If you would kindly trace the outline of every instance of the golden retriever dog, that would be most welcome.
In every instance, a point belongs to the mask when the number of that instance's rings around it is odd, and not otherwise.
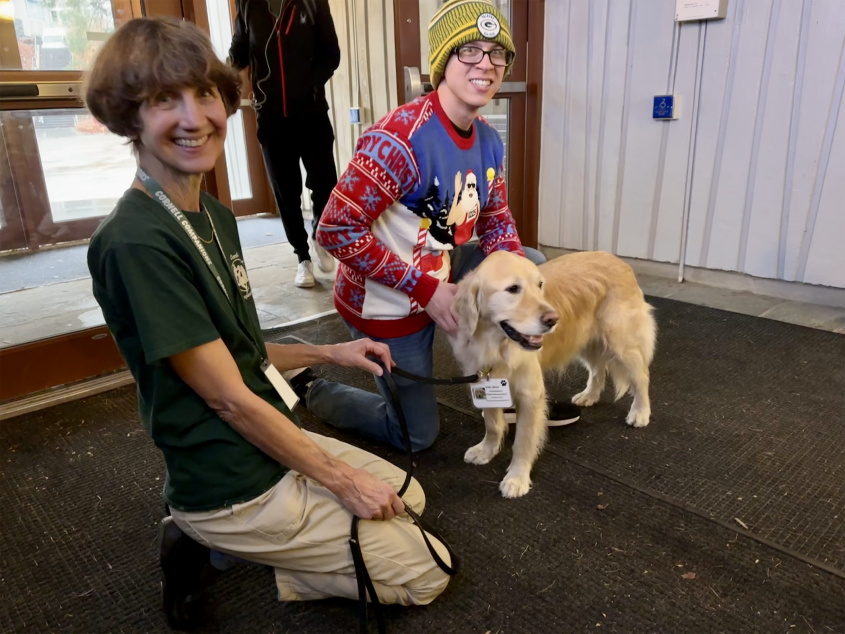
[[[547,437],[544,371],[564,371],[576,357],[589,370],[587,388],[572,398],[572,402],[585,408],[598,402],[608,371],[614,383],[617,400],[630,391],[634,397],[626,422],[635,427],[645,427],[650,419],[649,374],[656,338],[656,324],[631,267],[615,256],[604,252],[582,252],[559,257],[539,266],[518,255],[498,250],[487,257],[479,267],[459,283],[454,308],[460,320],[457,332],[448,338],[465,375],[480,372],[509,380],[517,416],[513,457],[499,489],[504,497],[513,498],[526,494],[531,486],[530,471]],[[502,409],[483,409],[486,432],[483,441],[466,451],[465,462],[486,465],[500,450],[507,428]]]

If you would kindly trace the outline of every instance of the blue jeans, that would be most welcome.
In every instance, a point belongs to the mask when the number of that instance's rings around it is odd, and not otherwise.
[[[379,394],[320,379],[313,381],[306,397],[306,407],[317,417],[333,427],[359,434],[372,440],[404,449],[404,442],[402,432],[386,380],[381,377],[375,377]],[[412,451],[416,452],[431,447],[438,434],[440,425],[435,386],[422,384],[393,375],[409,432]],[[393,359],[397,366],[419,376],[432,377],[434,326],[433,322],[419,332],[396,338],[368,338],[389,345]],[[460,246],[452,251],[452,279],[456,282],[478,266],[485,257],[477,242]],[[530,248],[524,248],[527,257],[536,264],[541,264],[547,260],[540,252]],[[368,336],[346,323],[354,340],[361,339]]]

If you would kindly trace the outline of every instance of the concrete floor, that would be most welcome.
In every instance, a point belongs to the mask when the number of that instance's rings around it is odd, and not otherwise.
[[[645,294],[759,317],[845,334],[845,308],[840,308],[788,300],[742,291],[736,291],[687,281],[680,283],[674,279],[639,273],[636,278]]]
[[[76,280],[89,278],[86,257],[88,246],[86,242],[43,248],[34,252],[25,250],[3,253],[0,257],[0,295],[10,292],[24,290]],[[287,242],[283,226],[279,217],[268,214],[244,218],[239,221],[239,230],[241,242],[245,249],[254,247]]]
[[[103,316],[92,294],[90,278],[86,278],[0,294],[0,348],[16,345],[104,324]],[[316,287],[309,289],[296,288],[293,284],[298,262],[289,244],[283,243],[245,249],[244,254],[262,328],[273,328],[289,321],[332,310],[332,289],[334,273],[321,273],[315,265]]]
[[[103,318],[91,292],[90,279],[79,279],[0,294],[0,348],[37,340],[103,324]],[[287,243],[245,248],[245,257],[262,327],[269,328],[332,310],[332,287],[334,272],[326,274],[315,269],[318,285],[311,289],[301,289],[292,285],[298,261]],[[845,334],[845,309],[791,301],[742,291],[736,291],[690,282],[678,283],[675,279],[641,274],[637,276],[646,294],[678,300]]]

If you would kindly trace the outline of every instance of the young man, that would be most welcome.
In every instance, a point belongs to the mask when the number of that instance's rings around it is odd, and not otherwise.
[[[525,255],[537,264],[546,260],[540,252],[522,247],[508,206],[503,167],[503,143],[497,132],[477,114],[493,98],[514,58],[514,47],[506,19],[494,6],[483,0],[452,0],[441,7],[429,23],[431,81],[437,90],[395,110],[361,136],[351,163],[332,194],[317,232],[317,241],[341,263],[335,284],[335,304],[354,338],[368,337],[388,344],[397,366],[418,375],[432,376],[434,324],[450,332],[457,326],[452,304],[456,291],[455,282],[479,264],[488,253],[502,249]],[[311,411],[329,424],[402,448],[402,435],[385,380],[376,378],[382,396],[319,379],[305,372],[297,383],[308,386],[305,402]],[[414,451],[430,447],[440,430],[435,387],[395,377]],[[579,411],[572,404],[554,403],[549,418],[561,425],[578,419]],[[469,242],[475,231],[480,241]]]
[[[322,212],[337,181],[337,172],[334,160],[334,134],[328,114],[325,86],[340,63],[340,51],[328,0],[237,0],[234,32],[229,54],[230,63],[238,70],[250,67],[257,117],[258,135],[267,171],[287,237],[299,260],[295,286],[307,288],[315,286],[310,251],[316,255],[320,269],[327,272],[332,270],[335,261],[315,243],[311,242],[303,222],[301,205],[302,183],[300,168],[300,158],[307,173],[306,185],[312,192],[312,235],[316,229]]]

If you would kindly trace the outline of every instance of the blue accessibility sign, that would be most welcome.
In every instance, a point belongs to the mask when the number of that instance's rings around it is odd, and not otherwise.
[[[662,95],[654,97],[653,116],[654,119],[676,119],[674,110],[675,108],[675,99],[674,95]]]

